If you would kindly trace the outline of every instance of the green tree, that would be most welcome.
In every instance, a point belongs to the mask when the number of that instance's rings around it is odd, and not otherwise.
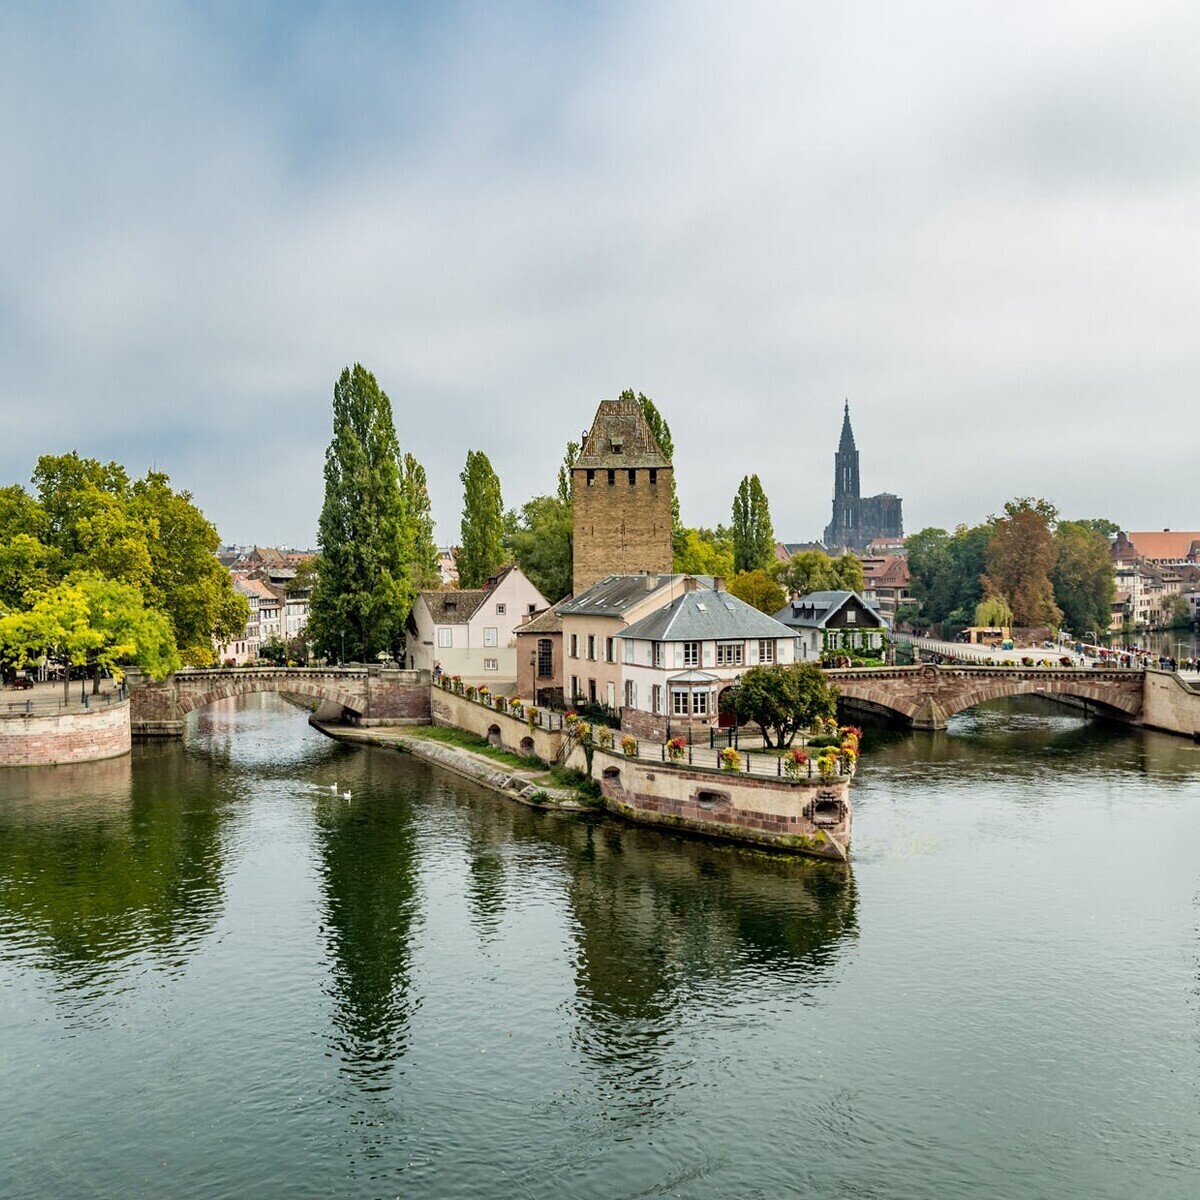
[[[787,598],[781,586],[766,571],[757,570],[738,573],[729,581],[728,588],[730,593],[762,612],[771,615],[779,611],[784,605]]]
[[[146,531],[149,578],[143,589],[149,605],[162,611],[169,617],[182,660],[191,665],[209,665],[213,660],[213,642],[228,642],[243,630],[249,615],[248,601],[233,589],[230,573],[215,557],[220,541],[217,530],[193,502],[190,492],[172,490],[168,475],[153,470],[132,485],[127,508],[129,519]],[[136,582],[123,573],[104,572],[127,582]]]
[[[983,582],[986,592],[1005,596],[1012,610],[1015,625],[1029,627],[1046,626],[1057,629],[1062,615],[1054,600],[1054,589],[1050,579],[1057,557],[1057,548],[1049,526],[1048,506],[1042,508],[1026,499],[1005,505],[1006,517],[994,520],[993,531],[986,548]]]
[[[844,554],[835,559],[819,550],[799,552],[783,563],[777,564],[774,569],[775,576],[790,594],[801,596],[818,591],[862,591],[864,586],[862,562],[852,554]]]
[[[406,540],[411,547],[412,565],[411,575],[414,594],[417,590],[439,587],[441,582],[438,551],[434,537],[434,525],[425,469],[411,453],[404,453],[400,476],[402,494],[407,525]]]
[[[1054,533],[1056,559],[1050,575],[1055,601],[1062,611],[1062,619],[1068,629],[1078,634],[1088,630],[1103,630],[1109,627],[1115,595],[1115,577],[1110,555],[1108,535],[1090,522],[1059,521]]]
[[[975,608],[973,624],[978,627],[999,628],[1010,628],[1013,624],[1013,612],[1003,597],[996,595],[992,595],[984,598]]]
[[[963,626],[970,624],[976,606],[983,597],[982,576],[984,572],[986,550],[993,532],[992,525],[969,526],[959,525],[952,535],[941,529],[927,528],[907,538],[907,552],[914,596],[922,603],[922,620],[930,624],[951,623]]]
[[[464,502],[460,531],[460,545],[454,554],[461,588],[478,589],[504,564],[504,513],[500,482],[484,452],[470,450],[460,477],[464,490]]]
[[[724,525],[719,525],[716,530],[687,528],[683,529],[673,556],[673,568],[676,573],[730,578],[734,573],[733,541],[729,531]]]
[[[370,660],[382,652],[397,654],[412,601],[412,554],[399,477],[399,451],[390,401],[371,373],[359,364],[342,371],[333,391],[333,437],[326,452],[324,501],[317,528],[322,564],[309,606],[311,638],[326,658],[339,655],[344,634],[346,652],[355,659]]]
[[[641,393],[636,394],[630,389],[625,389],[618,398],[623,401],[636,401],[641,405],[645,419],[664,457],[674,466],[674,446],[670,428],[652,400]],[[672,548],[675,553],[680,547],[682,528],[674,468],[671,475]]]
[[[0,542],[0,613],[22,607],[26,594],[46,590],[56,576],[57,555],[53,549],[44,545],[35,537],[26,533],[17,533],[5,542]]]
[[[769,569],[773,563],[775,540],[767,500],[757,474],[743,477],[734,498],[732,509],[732,532],[734,551],[734,567],[737,572]]]
[[[520,514],[510,513],[506,519],[505,545],[509,558],[516,563],[539,591],[554,603],[569,595],[572,587],[572,511],[569,503],[564,504],[558,497],[538,496],[523,504]]]
[[[744,673],[731,698],[731,708],[740,723],[756,723],[762,728],[765,745],[783,748],[790,746],[797,730],[812,724],[817,717],[835,716],[838,691],[814,662],[752,667]]]
[[[581,449],[580,443],[570,439],[567,444],[563,460],[559,468],[557,482],[557,498],[561,503],[570,507],[572,503],[571,480],[571,471]]]

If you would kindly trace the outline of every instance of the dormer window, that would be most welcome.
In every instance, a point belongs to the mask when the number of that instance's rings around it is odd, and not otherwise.
[[[623,443],[621,439],[611,440],[611,450],[613,454],[622,454],[623,450]]]

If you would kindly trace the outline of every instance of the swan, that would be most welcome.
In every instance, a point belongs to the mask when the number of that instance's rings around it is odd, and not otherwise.
[[[352,794],[350,790],[347,790],[342,793],[342,798],[348,800],[352,799]]]

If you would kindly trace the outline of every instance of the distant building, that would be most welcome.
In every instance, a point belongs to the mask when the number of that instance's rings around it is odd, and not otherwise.
[[[852,591],[818,591],[795,599],[774,615],[776,620],[794,631],[797,639],[798,657],[802,660],[819,660],[829,654],[872,655],[882,654],[889,625],[884,616],[861,595]]]
[[[669,574],[672,568],[672,516],[671,497],[672,465],[659,448],[638,400],[610,400],[601,402],[570,473],[573,508],[573,593],[578,596],[607,576],[642,573]]]
[[[1166,529],[1159,531],[1119,531],[1111,547],[1112,560],[1119,565],[1130,565],[1142,563],[1152,566],[1163,566],[1189,564],[1200,564],[1200,531],[1173,531]]]
[[[831,523],[824,530],[824,543],[831,554],[843,549],[861,553],[875,538],[893,542],[903,538],[902,499],[889,492],[863,498],[860,494],[859,458],[850,421],[847,401],[845,407],[839,447],[835,455],[835,485]]]

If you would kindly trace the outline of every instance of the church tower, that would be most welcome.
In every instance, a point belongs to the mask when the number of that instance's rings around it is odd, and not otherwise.
[[[835,455],[835,485],[832,518],[824,533],[824,543],[831,550],[841,547],[859,548],[860,542],[860,494],[859,459],[850,422],[847,399],[845,405],[843,422],[838,450]]]
[[[602,400],[570,473],[573,510],[573,591],[576,596],[610,574],[670,573],[672,568],[672,519],[671,496],[672,465],[660,450],[637,399]]]

